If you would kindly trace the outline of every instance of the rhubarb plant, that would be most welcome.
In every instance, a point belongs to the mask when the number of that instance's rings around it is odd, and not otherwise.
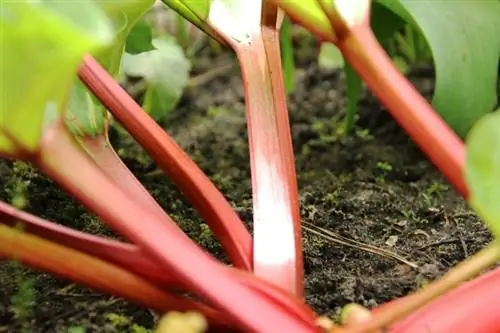
[[[240,63],[244,82],[254,205],[254,228],[253,239],[226,199],[165,131],[116,83],[125,49],[134,54],[124,61],[126,72],[142,75],[149,86],[144,105],[165,107],[158,94],[171,72],[154,71],[151,59],[156,59],[163,46],[137,22],[153,2],[137,0],[127,2],[85,1],[70,4],[58,1],[23,1],[2,3],[0,34],[4,58],[0,65],[2,102],[0,112],[0,156],[32,163],[127,240],[122,242],[74,231],[0,202],[0,258],[14,258],[28,265],[131,300],[162,312],[170,310],[199,311],[215,331],[290,332],[318,332],[323,328],[331,332],[373,332],[389,326],[399,332],[415,331],[412,320],[427,325],[420,308],[428,304],[436,317],[451,304],[462,310],[461,292],[483,304],[498,293],[498,270],[461,289],[452,289],[497,262],[500,254],[497,240],[423,289],[371,312],[349,305],[344,328],[323,320],[304,304],[302,255],[298,196],[281,58],[286,34],[279,36],[284,15],[311,30],[320,40],[334,44],[351,70],[354,85],[360,86],[361,78],[420,147],[498,235],[498,212],[494,205],[498,184],[494,171],[498,163],[497,112],[480,120],[467,137],[467,150],[456,133],[444,122],[394,65],[384,49],[383,35],[394,28],[374,10],[419,26],[429,43],[437,68],[441,54],[435,48],[436,22],[442,22],[447,37],[457,29],[452,19],[440,19],[444,8],[422,19],[422,2],[398,1],[301,1],[261,0],[163,1],[220,43],[233,49]],[[126,168],[110,145],[106,134],[111,121],[119,121],[183,192],[226,249],[234,267],[221,264],[191,241]],[[440,316],[436,321],[442,332],[460,329],[456,319],[467,318],[470,330],[487,331],[497,327],[499,315],[494,310],[482,313],[482,321],[470,321],[467,316]],[[492,91],[485,89],[470,105],[474,110],[455,124],[448,120],[459,134],[488,111]],[[498,43],[493,42],[478,73],[498,60]],[[477,5],[486,18],[498,14],[498,1]],[[457,7],[454,19],[475,8],[473,3]],[[491,39],[491,29],[481,26],[486,37]],[[182,297],[184,292],[194,292],[196,299]],[[142,40],[133,46],[131,34]],[[461,37],[474,35],[476,26]],[[459,81],[449,89],[463,89]],[[458,44],[474,49],[480,44]],[[433,102],[443,95],[438,88]],[[493,83],[489,71],[485,83]],[[171,94],[178,99],[181,88]],[[377,30],[376,18],[384,30]],[[458,112],[463,105],[453,104]],[[438,110],[446,118],[446,111]]]

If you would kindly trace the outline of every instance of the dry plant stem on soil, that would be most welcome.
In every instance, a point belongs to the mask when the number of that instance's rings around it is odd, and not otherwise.
[[[398,320],[410,314],[429,302],[450,291],[465,281],[479,274],[486,269],[494,265],[500,258],[500,243],[494,242],[468,259],[460,263],[441,278],[433,282],[420,291],[388,304],[373,312],[373,317],[369,322],[362,324],[343,330],[344,333],[362,333],[373,332],[388,326]]]
[[[19,210],[0,201],[0,223],[13,227],[21,223],[24,231],[33,234],[79,251],[102,259],[117,265],[140,276],[154,284],[165,288],[186,291],[185,286],[181,285],[180,281],[161,270],[156,263],[145,257],[143,252],[135,245],[121,242],[87,234],[44,220],[38,217]],[[232,270],[233,275],[242,283],[248,286],[260,294],[265,295],[275,303],[280,304],[291,311],[290,314],[297,317],[306,322],[312,322],[315,317],[314,313],[296,298],[292,299],[281,289],[260,279],[254,279],[252,275],[238,270]],[[294,300],[298,306],[293,305]]]
[[[41,141],[40,152],[35,160],[38,167],[118,232],[138,246],[166,271],[170,272],[192,291],[232,316],[241,329],[258,332],[285,331],[304,333],[314,331],[314,323],[300,320],[295,316],[291,316],[289,308],[275,302],[242,283],[229,273],[231,269],[219,263],[197,246],[171,221],[163,221],[145,209],[107,177],[104,173],[78,145],[62,122],[58,121],[47,129]],[[74,174],[75,166],[79,167],[79,175]],[[291,302],[289,306],[299,306]]]
[[[306,231],[315,235],[336,243],[343,245],[348,246],[379,255],[386,258],[390,258],[398,261],[407,265],[412,268],[417,269],[418,265],[407,260],[403,257],[397,254],[390,251],[367,244],[345,237],[333,232],[306,222],[302,222],[303,224],[302,228]]]
[[[457,136],[435,112],[428,103],[416,90],[406,78],[396,69],[391,60],[377,41],[367,22],[351,28],[348,33],[337,41],[336,44],[346,59],[359,74],[392,115],[418,145],[464,197],[468,197],[468,191],[464,179],[465,148],[463,143]]]
[[[131,300],[140,304],[162,312],[175,309],[183,311],[196,310],[204,314],[212,324],[226,330],[231,323],[230,318],[203,305],[176,295],[168,293],[138,276],[119,267],[78,251],[70,249],[16,229],[0,225],[0,255],[17,260],[29,266],[61,276],[69,278],[78,283],[82,283],[98,290]]]
[[[161,217],[165,217],[165,213],[162,208],[121,160],[112,147],[106,135],[101,134],[94,137],[85,137],[81,138],[81,143],[85,150],[91,155],[93,159],[100,168],[124,190],[129,192],[136,200],[144,205],[144,208],[156,213]]]
[[[171,179],[182,191],[200,214],[222,244],[236,267],[251,270],[252,266],[252,240],[250,234],[225,198],[210,180],[161,127],[150,117],[143,110],[113,79],[91,56],[86,55],[78,75],[82,81],[141,145]]]
[[[246,114],[248,131],[253,191],[254,269],[255,274],[301,297],[303,296],[303,266],[298,195],[286,99],[281,72],[279,42],[279,31],[273,28],[263,26],[260,35],[255,37],[249,45],[241,43],[233,46],[239,59],[245,88]]]

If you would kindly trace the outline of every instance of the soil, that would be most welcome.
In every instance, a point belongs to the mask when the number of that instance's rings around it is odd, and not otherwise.
[[[479,250],[491,239],[490,233],[434,167],[394,122],[370,93],[365,92],[360,105],[359,117],[355,131],[344,138],[338,134],[346,104],[342,73],[325,71],[318,68],[315,56],[309,53],[297,53],[297,87],[288,98],[300,191],[302,220],[357,241],[392,251],[417,265],[416,269],[403,262],[337,243],[304,231],[305,266],[307,303],[319,313],[334,316],[343,305],[354,302],[370,307],[407,294],[447,271],[450,267]],[[250,228],[252,213],[249,161],[244,112],[244,99],[239,70],[236,65],[231,71],[205,84],[188,88],[176,110],[170,113],[163,123],[165,128],[209,176],[227,197]],[[0,265],[0,332],[41,332],[68,332],[69,327],[85,328],[87,332],[146,332],[154,326],[155,318],[149,311],[131,304],[10,263]],[[26,184],[28,193],[27,211],[72,227],[94,233],[112,235],[111,231],[50,181],[34,169],[14,168],[12,162],[0,161],[0,199],[9,201],[18,184]],[[125,162],[170,214],[192,238],[224,260],[221,248],[204,230],[201,220],[180,193],[131,139],[114,133],[113,144]],[[214,56],[203,50],[205,56],[198,57],[194,64],[193,75],[204,73],[212,67],[236,62],[233,56],[224,53]],[[414,73],[411,77],[420,91],[429,96],[432,91],[432,81],[427,74]]]

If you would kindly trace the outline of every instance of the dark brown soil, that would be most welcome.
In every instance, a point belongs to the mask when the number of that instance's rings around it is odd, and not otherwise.
[[[360,105],[360,118],[355,132],[342,139],[337,133],[345,107],[343,75],[319,70],[313,57],[299,55],[297,74],[298,85],[289,102],[300,191],[302,220],[349,238],[395,252],[419,266],[416,270],[402,262],[336,243],[305,232],[304,236],[307,301],[318,313],[334,316],[339,308],[350,302],[357,302],[370,307],[406,294],[445,272],[452,266],[478,250],[490,240],[489,232],[415,146],[395,124],[371,95],[366,93]],[[238,67],[227,75],[187,91],[177,110],[169,115],[164,123],[166,129],[211,178],[232,203],[243,219],[250,225],[252,214],[248,150],[244,117],[244,97]],[[85,327],[88,332],[145,332],[154,326],[154,319],[150,312],[125,302],[72,285],[68,282],[5,263],[0,266],[0,332],[20,332],[23,324],[28,328],[26,332],[66,332],[69,326]],[[72,227],[96,233],[111,233],[91,215],[48,180],[34,170],[13,171],[12,163],[4,161],[0,163],[0,199],[8,201],[15,186],[21,182],[27,184],[29,198],[28,211]],[[131,140],[115,135],[115,146],[127,164],[185,231],[208,249],[221,256],[221,247],[203,232],[200,219],[180,194]],[[194,73],[202,73],[211,67],[235,61],[233,57],[223,54],[215,58],[198,58]],[[18,290],[30,281],[34,283],[34,303],[29,307],[29,291],[23,302],[12,303],[12,297],[24,294]],[[427,96],[432,88],[432,80],[416,77],[415,83]],[[27,306],[27,319],[17,318],[13,315]]]

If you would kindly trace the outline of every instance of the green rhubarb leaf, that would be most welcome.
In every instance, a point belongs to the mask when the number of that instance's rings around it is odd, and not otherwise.
[[[483,117],[474,125],[468,134],[466,140],[466,180],[469,190],[469,195],[468,202],[485,222],[489,225],[496,237],[500,237],[500,206],[497,201],[500,197],[500,174],[499,170],[500,162],[500,121],[500,109]]]
[[[457,0],[439,1],[423,0],[419,1],[409,0],[376,0],[420,29],[425,37],[432,52],[436,74],[436,84],[432,104],[449,125],[461,136],[465,136],[474,123],[487,113],[491,112],[496,104],[497,100],[496,90],[498,77],[498,63],[500,56],[500,38],[498,38],[498,22],[500,22],[500,2],[495,0],[477,1],[461,1]]]
[[[97,2],[109,18],[113,25],[115,37],[114,42],[106,48],[93,53],[100,65],[110,73],[115,79],[120,73],[120,68],[126,43],[131,40],[137,44],[130,47],[148,49],[147,41],[148,37],[145,37],[146,47],[144,44],[144,37],[139,35],[144,33],[140,19],[143,15],[153,4],[154,0],[137,0],[119,1],[97,0]],[[66,115],[65,120],[73,134],[79,137],[94,137],[107,131],[106,120],[107,112],[101,104],[86,88],[81,82],[76,81],[71,94]],[[131,32],[135,34],[130,36]]]
[[[150,25],[146,22],[140,19],[132,28],[127,38],[126,44],[125,51],[130,54],[137,54],[142,52],[154,50],[152,43],[152,29]]]
[[[162,0],[162,2],[168,6],[173,10],[211,37],[216,40],[220,43],[224,45],[225,43],[224,39],[220,37],[218,33],[214,31],[214,30],[207,22],[211,4],[211,0]]]
[[[67,112],[65,116],[65,120],[72,133],[78,137],[94,137],[105,132],[107,130],[105,122],[106,114],[106,109],[100,104],[95,101],[85,86],[80,80],[76,80],[75,84],[71,92],[67,107]]]
[[[112,41],[113,36],[110,24],[102,10],[92,1],[65,2],[61,1],[19,1],[2,2],[0,14],[0,49],[2,49],[2,60],[0,64],[0,152],[14,153],[14,144],[11,139],[25,150],[32,151],[37,149],[44,125],[62,115],[64,111],[67,98],[74,81],[82,58],[85,53],[101,49]]]
[[[183,0],[182,2],[184,3],[186,7],[198,17],[202,19],[207,19],[209,14],[212,3],[215,0]]]
[[[176,106],[188,82],[191,65],[189,61],[185,56],[181,47],[176,43],[174,38],[170,37],[164,37],[163,39],[153,39],[154,50],[134,55],[129,54],[125,54],[123,65],[124,72],[129,76],[142,78],[146,84],[146,90],[143,105],[144,110],[157,120],[161,119]]]
[[[121,61],[125,48],[126,41],[129,34],[135,25],[148,9],[150,9],[154,3],[154,0],[134,0],[122,1],[96,0],[114,24],[116,33],[115,42],[107,49],[98,53],[93,54],[98,62],[115,78],[119,75]]]
[[[335,33],[327,16],[318,2],[318,0],[272,0],[277,4],[296,22],[315,34],[325,41],[335,42],[336,38]]]

